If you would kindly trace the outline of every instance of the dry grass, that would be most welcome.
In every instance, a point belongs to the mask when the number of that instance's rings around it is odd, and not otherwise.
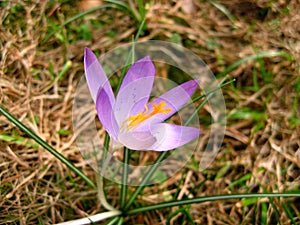
[[[269,1],[265,0],[241,1],[218,0],[217,3],[223,5],[235,20],[231,20],[224,13],[207,1],[195,1],[196,12],[191,14],[182,11],[180,1],[154,1],[148,4],[147,21],[147,29],[142,35],[141,40],[157,39],[166,41],[175,40],[198,54],[210,67],[215,74],[220,73],[231,64],[252,54],[273,50],[282,50],[296,58],[292,61],[282,57],[274,57],[246,62],[230,73],[230,77],[237,79],[235,84],[223,89],[228,111],[228,125],[223,145],[216,159],[208,169],[200,173],[195,169],[188,167],[164,183],[146,188],[143,196],[138,200],[142,204],[157,202],[170,195],[178,198],[235,193],[260,192],[264,191],[275,192],[299,190],[300,180],[300,141],[299,122],[300,114],[299,101],[300,81],[299,77],[300,43],[300,16],[298,12],[300,5],[297,0],[285,1]],[[63,3],[56,1],[27,1],[16,0],[1,2],[0,19],[2,23],[0,37],[1,56],[0,69],[0,100],[2,105],[85,172],[92,179],[95,173],[83,159],[74,142],[71,118],[73,98],[77,83],[83,73],[83,48],[87,46],[102,53],[122,43],[129,42],[138,25],[127,13],[114,9],[99,10],[62,28],[52,37],[46,43],[42,44],[49,31],[55,29],[55,24],[60,24],[79,12],[77,5],[71,1]],[[0,140],[0,224],[50,224],[91,215],[102,210],[95,197],[97,192],[91,189],[48,152],[23,139],[26,135],[18,130],[2,116],[0,116],[0,135],[6,134],[14,138],[9,141]],[[290,224],[287,213],[284,209],[285,203],[299,216],[299,202],[295,199],[273,199],[272,205],[268,199],[262,199],[246,206],[241,200],[223,201],[189,206],[188,210],[197,224],[260,224],[262,208],[267,207],[266,211],[269,225],[279,220],[282,224]],[[161,211],[153,211],[127,219],[127,224],[165,224],[167,216],[176,209],[168,209]],[[107,182],[107,192],[109,201],[114,205],[118,205],[119,190],[117,185]],[[60,80],[53,80],[53,76],[60,72],[69,59],[73,65]],[[171,220],[171,224],[186,224],[184,214],[179,214]],[[85,32],[75,29],[84,24],[91,32]],[[300,219],[294,216],[296,223],[300,224]],[[90,38],[81,34],[90,34]]]

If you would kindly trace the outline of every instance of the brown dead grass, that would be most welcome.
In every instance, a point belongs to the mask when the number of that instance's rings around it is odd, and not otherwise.
[[[263,60],[266,69],[274,74],[273,81],[268,85],[263,84],[259,64],[253,60],[245,63],[229,74],[236,79],[235,90],[229,87],[223,88],[229,115],[244,107],[265,112],[268,117],[260,130],[255,130],[258,122],[252,119],[229,120],[223,145],[218,156],[209,169],[201,173],[195,170],[187,168],[161,185],[146,188],[140,202],[144,204],[158,202],[167,196],[175,193],[179,184],[181,189],[178,198],[223,194],[270,191],[275,192],[298,190],[300,182],[300,139],[299,124],[292,124],[288,119],[292,114],[294,101],[297,101],[294,117],[300,118],[299,98],[294,86],[299,81],[300,31],[299,4],[298,0],[284,1],[238,1],[218,0],[235,18],[234,24],[218,9],[206,1],[195,1],[196,12],[192,14],[185,13],[181,9],[180,1],[155,1],[148,4],[147,23],[147,31],[140,40],[158,39],[167,41],[176,33],[180,35],[182,43],[201,57],[210,67],[216,75],[229,65],[258,51],[282,50],[288,52],[296,59],[292,62],[285,59],[276,57]],[[78,12],[75,3],[65,4],[56,3],[51,5],[44,1],[25,2],[17,0],[8,1],[8,5],[1,10],[0,17],[4,24],[0,29],[1,60],[0,65],[0,103],[19,119],[84,171],[89,177],[93,178],[94,172],[83,159],[75,144],[73,134],[61,135],[56,132],[61,129],[72,131],[71,115],[73,98],[76,85],[83,73],[82,57],[85,46],[104,52],[124,42],[129,42],[136,29],[136,24],[131,17],[117,10],[101,10],[90,15],[103,23],[102,28],[91,29],[93,40],[78,40],[66,44],[53,37],[45,44],[41,45],[51,24],[45,17],[50,18],[58,24],[63,22]],[[91,215],[102,210],[95,197],[97,192],[91,189],[49,153],[42,149],[0,140],[0,224],[50,224]],[[261,204],[270,200],[262,199],[256,203],[244,208],[240,200],[224,201],[192,205],[190,211],[195,222],[201,224],[258,224]],[[162,211],[155,211],[129,218],[127,224],[143,223],[148,224],[165,224],[166,216],[175,209],[167,209]],[[53,70],[56,75],[60,72],[67,60],[72,60],[72,67],[62,79],[53,83],[51,77],[49,61],[53,63]],[[0,115],[0,132],[27,137]],[[113,184],[107,183],[108,200],[114,205],[118,206],[118,188]],[[287,216],[282,207],[283,199],[274,199],[282,224],[290,224]],[[245,90],[245,86],[253,86],[252,73],[256,68],[261,89],[257,92]],[[253,175],[242,185],[230,186],[231,183],[247,174]],[[274,220],[274,209],[269,205],[268,214],[270,225]],[[24,9],[12,15],[11,9],[20,3]],[[172,224],[183,224],[181,214],[171,220]],[[87,17],[83,20],[72,22],[76,24],[85,23],[91,27]],[[298,213],[299,203],[295,200],[289,200]],[[226,164],[227,168],[218,179],[214,178]],[[112,37],[108,34],[112,29],[118,34]],[[289,13],[284,12],[287,6],[291,9]],[[186,179],[181,183],[182,175]],[[211,42],[216,46],[210,47]]]

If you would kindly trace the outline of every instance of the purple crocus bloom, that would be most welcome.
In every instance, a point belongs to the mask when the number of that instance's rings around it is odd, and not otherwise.
[[[197,128],[166,123],[164,121],[175,113],[188,101],[198,85],[198,80],[191,80],[180,85],[170,90],[148,103],[154,80],[155,73],[155,69],[150,57],[147,56],[135,62],[130,68],[124,78],[116,98],[110,85],[107,77],[96,57],[90,49],[85,48],[84,63],[86,78],[92,98],[95,103],[98,116],[103,126],[110,136],[114,144],[121,144],[133,150],[143,150],[166,151],[174,149],[183,145],[193,140],[199,136],[200,132]]]

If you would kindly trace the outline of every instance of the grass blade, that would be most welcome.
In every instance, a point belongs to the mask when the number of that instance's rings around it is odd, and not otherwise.
[[[281,51],[267,51],[269,52],[264,52],[253,55],[251,55],[247,57],[241,59],[229,66],[222,72],[218,74],[217,73],[217,77],[221,77],[227,74],[235,69],[242,64],[250,60],[256,60],[262,58],[270,57],[274,57],[279,56],[287,58],[289,60],[293,60],[293,57],[289,54],[285,52]]]
[[[112,225],[116,224],[116,222],[120,220],[120,217],[115,217],[113,218],[104,224],[105,225]]]
[[[268,209],[267,205],[264,201],[261,205],[261,224],[263,225],[267,225],[268,218],[267,214],[268,215],[267,213]]]
[[[236,27],[235,23],[235,19],[233,15],[222,5],[212,0],[209,0],[210,3],[215,7],[221,11],[231,22],[234,27]]]
[[[125,3],[124,1],[114,0],[105,0],[105,2],[110,3],[116,5],[117,8],[124,9],[128,11],[130,13],[131,13],[134,18],[139,22],[141,21],[141,16],[137,10],[135,8],[134,4],[130,1],[129,0],[129,4]]]
[[[121,210],[124,206],[126,201],[127,191],[127,187],[128,171],[128,167],[130,155],[130,150],[128,148],[124,147],[124,152],[123,169],[122,181],[121,190],[120,206]]]
[[[251,193],[247,194],[242,194],[222,195],[212,196],[198,197],[196,198],[179,200],[160,203],[142,207],[130,210],[125,214],[130,215],[132,215],[152,210],[156,210],[166,208],[185,205],[191,204],[208,202],[224,200],[228,200],[246,198],[263,198],[267,197],[270,198],[281,197],[285,198],[292,197],[300,197],[300,193]]]
[[[297,224],[293,217],[293,213],[289,210],[288,204],[287,206],[285,202],[282,202],[282,206],[285,212],[292,223],[294,225],[296,225]]]
[[[7,142],[10,142],[14,143],[18,145],[23,145],[27,147],[36,148],[38,148],[38,144],[34,142],[30,141],[23,137],[17,135],[1,134],[0,135],[0,140]]]
[[[0,105],[0,113],[5,116],[8,120],[14,124],[31,138],[44,148],[53,155],[70,169],[84,180],[85,180],[88,185],[94,189],[96,188],[95,184],[78,168],[71,162],[55,149],[37,135],[30,129],[21,122]]]
[[[41,43],[41,45],[44,45],[51,37],[57,33],[58,29],[62,29],[63,27],[76,20],[80,18],[85,16],[86,15],[101,9],[106,8],[115,8],[116,6],[112,4],[103,4],[103,5],[87,10],[80,13],[74,16],[67,20],[62,24],[57,29],[53,31],[45,37],[45,38]]]

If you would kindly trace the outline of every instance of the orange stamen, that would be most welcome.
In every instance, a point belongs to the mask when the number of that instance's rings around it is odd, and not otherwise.
[[[153,116],[160,113],[168,114],[173,110],[170,108],[162,109],[168,104],[164,101],[162,101],[157,105],[155,102],[152,107],[152,113],[151,111],[148,115],[149,110],[147,105],[144,105],[145,109],[143,110],[139,113],[128,118],[122,123],[121,130],[124,128],[124,124],[127,122],[128,123],[126,127],[127,131],[129,129],[133,129],[143,122],[144,121]]]

